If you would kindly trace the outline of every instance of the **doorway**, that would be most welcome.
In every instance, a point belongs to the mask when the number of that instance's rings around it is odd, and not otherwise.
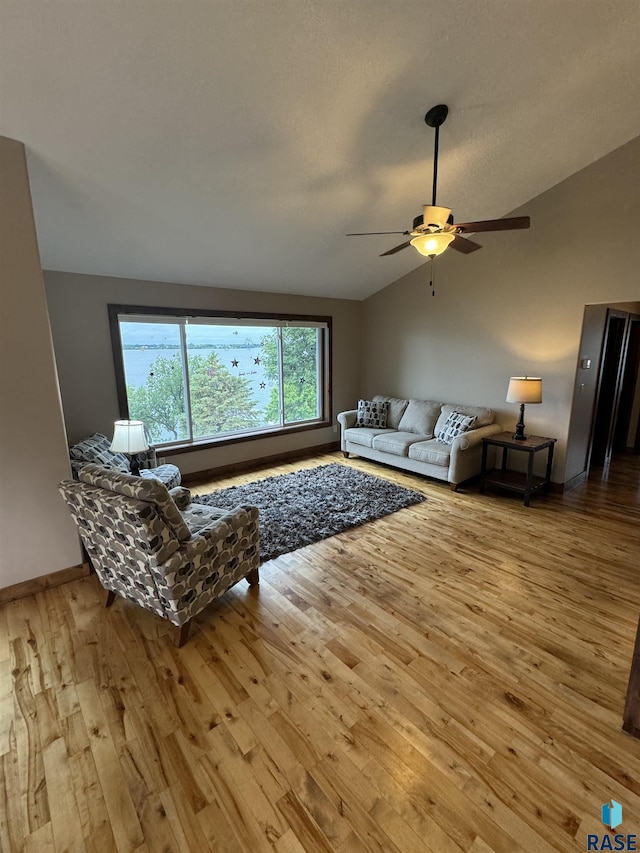
[[[640,455],[640,385],[638,379],[640,368],[640,315],[631,315],[629,321],[627,349],[622,376],[620,397],[613,439],[613,453],[631,452]]]
[[[640,452],[637,417],[638,374],[640,366],[640,315],[609,308],[607,312],[593,426],[590,447],[589,468],[600,468],[609,466],[613,453],[627,453],[630,446],[635,453]],[[631,429],[635,433],[629,440]]]

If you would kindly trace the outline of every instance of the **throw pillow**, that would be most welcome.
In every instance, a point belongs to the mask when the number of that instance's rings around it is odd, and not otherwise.
[[[396,398],[385,395],[376,394],[373,398],[373,402],[388,402],[389,406],[387,414],[387,428],[395,429],[399,429],[399,423],[408,404],[408,400],[404,399]]]
[[[446,420],[442,429],[437,433],[436,438],[447,445],[451,445],[458,436],[467,431],[475,425],[476,420],[476,416],[468,416],[456,411],[452,411],[449,415]]]
[[[378,428],[382,429],[386,428],[389,403],[364,400],[358,400],[356,427]]]

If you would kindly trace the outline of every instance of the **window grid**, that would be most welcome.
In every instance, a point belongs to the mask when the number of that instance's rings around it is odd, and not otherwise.
[[[189,368],[187,343],[186,334],[186,325],[182,321],[179,326],[180,331],[181,354],[184,391],[184,399],[186,418],[187,441],[193,441],[193,428],[191,404]]]
[[[306,317],[298,315],[289,317],[266,315],[234,317],[229,311],[214,315],[207,312],[198,312],[196,316],[173,309],[152,309],[134,306],[109,306],[109,312],[121,417],[136,417],[130,411],[124,368],[125,351],[123,347],[121,323],[175,324],[179,327],[180,353],[184,400],[183,426],[168,440],[152,440],[153,444],[170,452],[174,448],[181,451],[246,440],[260,436],[327,426],[329,422],[327,414],[330,410],[331,317]],[[227,431],[221,430],[200,436],[195,428],[193,402],[193,384],[189,361],[189,341],[186,328],[190,321],[195,325],[250,327],[262,327],[275,330],[278,371],[276,386],[279,394],[278,423],[271,422]],[[315,342],[315,411],[309,410],[309,398],[301,391],[297,397],[289,376],[289,389],[294,394],[295,408],[288,408],[287,379],[285,375],[284,332],[288,327],[313,329]],[[310,417],[299,417],[302,399],[307,407]],[[286,423],[288,411],[291,415],[290,422]],[[289,358],[289,373],[293,372]],[[219,351],[212,345],[212,353]],[[263,411],[258,409],[258,414],[264,416]],[[171,347],[159,347],[160,351]]]

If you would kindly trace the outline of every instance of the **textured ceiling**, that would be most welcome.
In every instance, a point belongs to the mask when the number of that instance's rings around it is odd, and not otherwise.
[[[352,0],[243,0],[208,2],[141,0],[0,0],[0,133],[26,142],[43,267],[51,269],[246,289],[363,298],[419,265],[422,260],[413,249],[382,259],[377,255],[401,240],[391,237],[344,238],[345,231],[405,229],[430,196],[433,132],[423,123],[426,109],[439,101],[450,105],[450,116],[441,132],[439,202],[453,208],[457,221],[501,216],[640,133],[640,5],[637,0],[451,0],[447,2]],[[484,246],[499,242],[501,234],[481,235]]]

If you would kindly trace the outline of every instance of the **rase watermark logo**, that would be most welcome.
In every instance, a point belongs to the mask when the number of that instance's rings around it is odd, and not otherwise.
[[[602,823],[612,829],[616,829],[622,822],[622,805],[616,801],[612,799],[610,803],[603,804],[601,808],[601,817]]]
[[[618,833],[613,835],[609,833],[599,834],[587,834],[587,851],[638,851],[636,834],[626,834]],[[623,812],[621,804],[612,799],[610,803],[603,804],[601,808],[601,822],[612,830],[621,825]]]

